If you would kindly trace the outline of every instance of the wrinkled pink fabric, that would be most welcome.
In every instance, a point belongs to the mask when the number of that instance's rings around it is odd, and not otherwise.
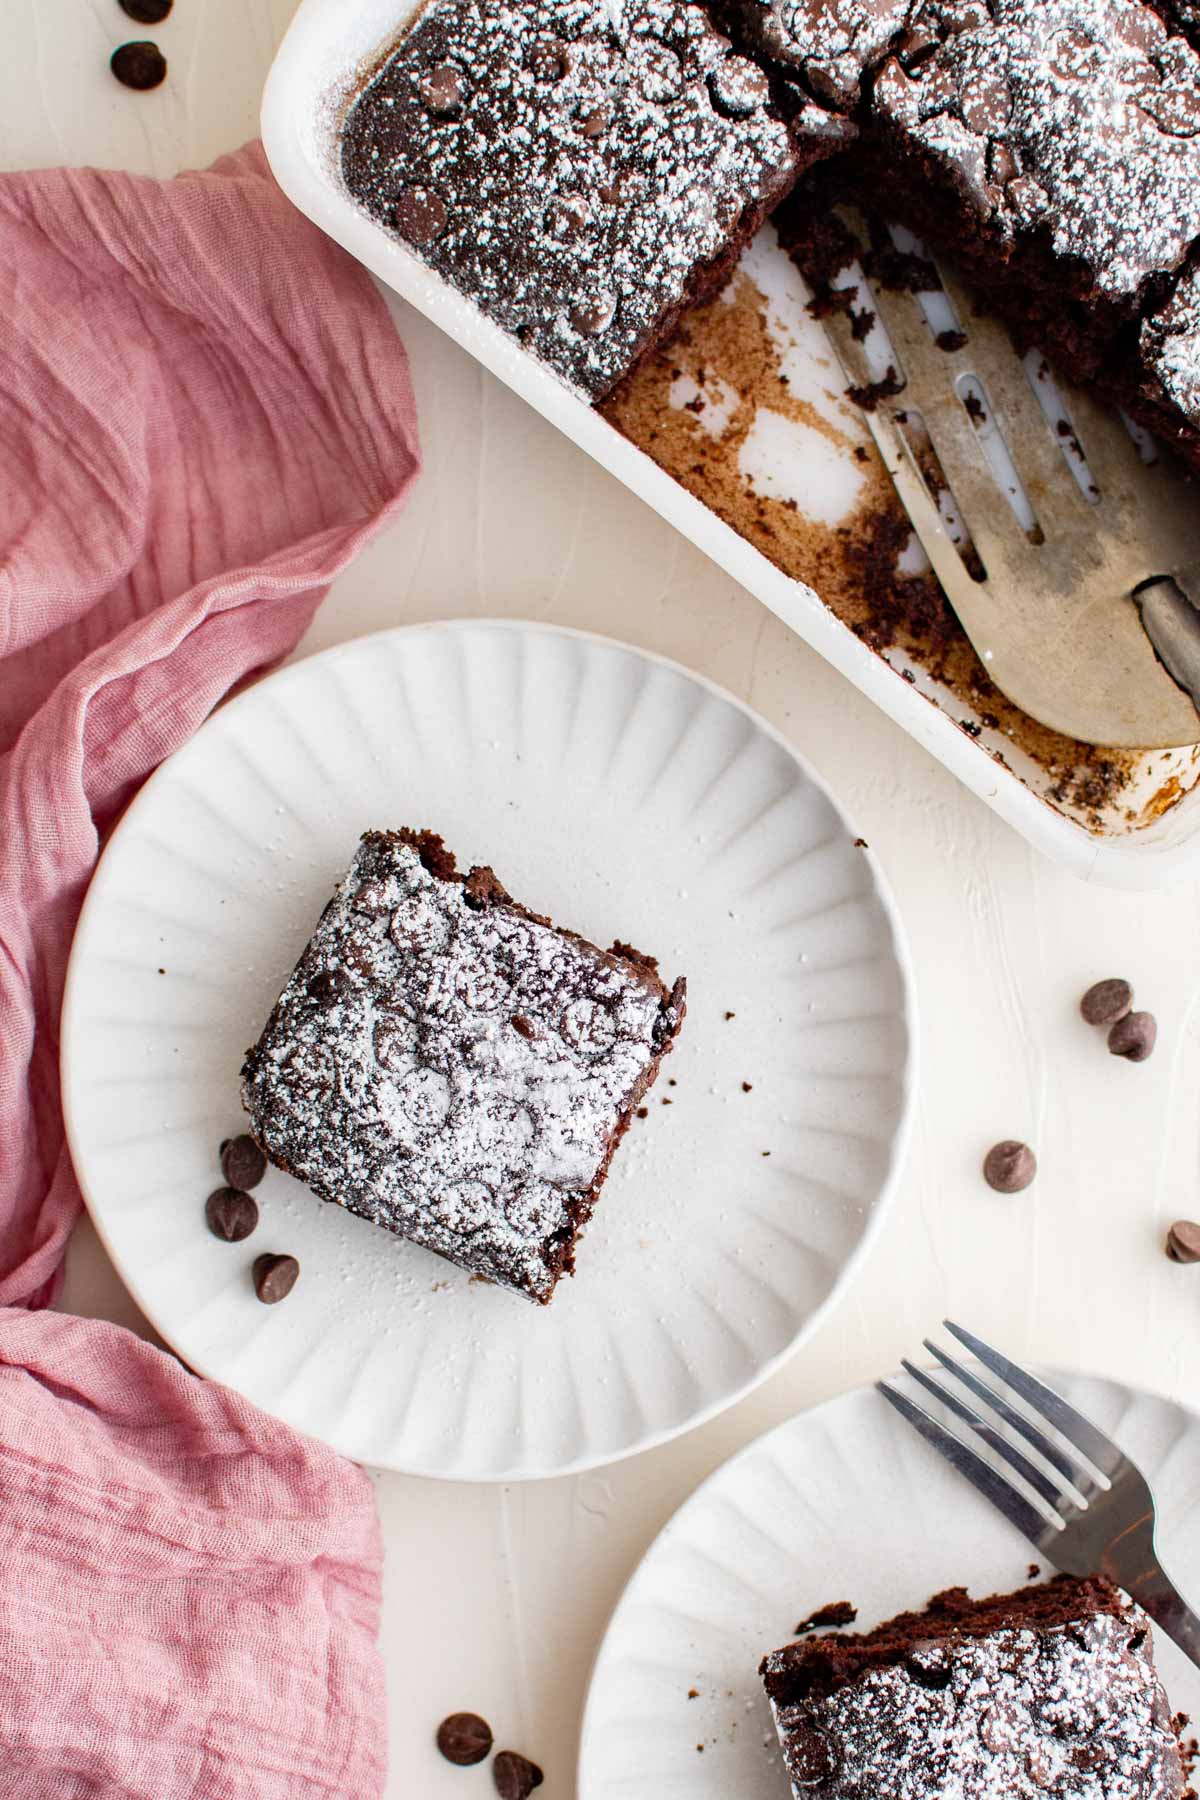
[[[385,1724],[376,1628],[381,1557],[370,1487],[363,1473],[118,1328],[38,1311],[52,1295],[80,1198],[65,1148],[58,1079],[58,1022],[70,937],[102,837],[140,782],[236,684],[294,647],[331,579],[400,504],[418,468],[413,398],[404,352],[370,279],[282,199],[254,146],[206,171],[162,183],[115,174],[62,171],[0,176],[0,1791],[7,1800],[373,1800],[383,1785]]]
[[[0,1789],[7,1800],[363,1800],[380,1794],[384,1777],[384,1683],[375,1650],[381,1550],[371,1488],[362,1472],[116,1326],[9,1308],[0,1317]]]
[[[121,174],[63,170],[0,176],[0,1305],[47,1302],[81,1201],[64,1145],[58,1086],[58,1019],[70,937],[103,832],[143,778],[186,738],[237,681],[286,655],[302,634],[327,584],[399,504],[417,469],[415,415],[405,353],[370,278],[282,198],[256,145],[206,171],[163,183]]]

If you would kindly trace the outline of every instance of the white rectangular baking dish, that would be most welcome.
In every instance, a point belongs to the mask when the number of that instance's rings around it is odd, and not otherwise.
[[[342,186],[337,166],[337,137],[342,112],[364,68],[421,9],[422,0],[303,0],[267,79],[262,112],[263,139],[273,173],[293,203],[369,269],[421,311],[662,515],[770,608],[1035,846],[1082,878],[1135,889],[1155,887],[1200,874],[1200,754],[1193,751],[1148,754],[1133,771],[1116,807],[1087,823],[1054,804],[1054,772],[1004,745],[1008,767],[989,753],[986,733],[974,738],[963,731],[963,698],[899,657],[884,658],[857,638],[811,589],[783,572],[624,437],[591,407],[355,205]],[[764,262],[761,241],[748,254]]]

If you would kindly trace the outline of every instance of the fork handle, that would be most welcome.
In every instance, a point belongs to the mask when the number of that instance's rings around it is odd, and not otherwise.
[[[1159,1565],[1141,1574],[1135,1583],[1126,1582],[1129,1591],[1150,1617],[1179,1647],[1196,1666],[1200,1668],[1200,1618],[1188,1605]]]

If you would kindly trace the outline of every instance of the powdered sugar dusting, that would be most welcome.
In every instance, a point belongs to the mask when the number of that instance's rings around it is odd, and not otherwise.
[[[701,6],[678,0],[640,0],[619,10],[601,0],[528,0],[513,6],[492,0],[434,0],[350,109],[344,127],[341,169],[352,196],[552,367],[594,397],[609,390],[685,297],[698,267],[720,254],[753,216],[789,186],[797,163],[788,129],[770,106],[769,84],[754,65],[734,55]]]
[[[980,1638],[915,1646],[912,1661],[875,1669],[817,1699],[772,1705],[796,1800],[1017,1800],[1054,1794],[1061,1800],[1177,1800],[1183,1785],[1178,1746],[1152,1659],[1148,1621],[1138,1608],[1118,1613],[1096,1613],[1065,1625],[995,1630]]]
[[[1200,230],[1200,57],[1139,0],[954,0],[932,0],[921,10],[937,27],[906,67],[903,55],[887,63],[874,91],[876,109],[943,162],[982,216],[1009,237],[1024,232],[1046,233],[1059,257],[1078,259],[1084,282],[1121,306],[1136,307],[1150,278],[1176,272]]]
[[[470,887],[430,874],[415,847],[393,835],[367,834],[244,1069],[244,1102],[267,1153],[320,1195],[503,1284],[546,1300],[604,1167],[614,1131],[651,1077],[682,1016],[681,997],[670,998],[656,979],[500,901],[472,902]]]

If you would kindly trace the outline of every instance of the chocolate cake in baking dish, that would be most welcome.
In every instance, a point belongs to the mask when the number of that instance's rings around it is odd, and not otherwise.
[[[274,1163],[304,1182],[318,1195],[536,1301],[549,1302],[560,1275],[573,1271],[576,1242],[591,1214],[617,1144],[675,1040],[685,1012],[685,982],[666,988],[653,960],[619,943],[606,952],[513,901],[488,867],[461,874],[439,836],[406,829],[366,834],[243,1067],[243,1098],[256,1139]]]
[[[341,132],[341,174],[356,201],[590,400],[604,399],[673,330],[683,311],[716,292],[766,213],[834,156],[832,191],[869,195],[871,205],[951,252],[985,304],[1009,320],[1022,347],[1037,342],[1070,378],[1094,381],[1193,462],[1200,461],[1200,4],[1195,0],[708,0],[431,0],[350,101]]]

